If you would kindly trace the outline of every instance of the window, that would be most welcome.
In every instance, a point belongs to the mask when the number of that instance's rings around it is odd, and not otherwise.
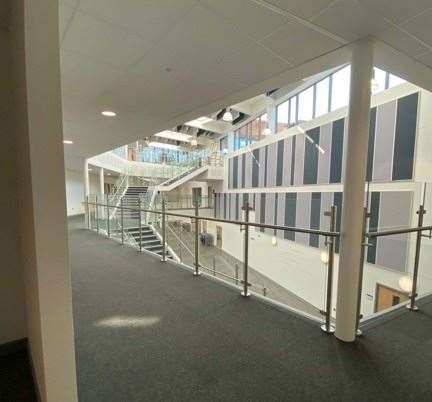
[[[329,109],[329,92],[330,80],[328,76],[327,78],[321,81],[316,84],[316,88],[315,111],[315,117],[317,117],[328,113]]]
[[[298,118],[299,122],[311,120],[313,118],[314,96],[314,90],[313,86],[303,91],[299,94],[298,113]]]
[[[384,71],[380,69],[376,68],[374,68],[374,76],[372,80],[372,84],[371,91],[372,89],[372,94],[375,94],[382,91],[386,89],[386,77],[387,73]]]
[[[290,109],[289,124],[291,125],[295,125],[297,121],[296,109],[297,107],[297,96],[293,96],[289,101],[290,105]]]
[[[287,128],[288,128],[289,124],[288,123],[288,119],[289,101],[287,101],[277,106],[277,127],[276,131],[279,132]]]
[[[349,101],[350,81],[350,66],[347,66],[333,74],[332,84],[331,101],[331,111],[335,110],[348,105]]]
[[[391,88],[398,85],[405,83],[406,81],[399,77],[392,74],[389,74],[389,88]]]

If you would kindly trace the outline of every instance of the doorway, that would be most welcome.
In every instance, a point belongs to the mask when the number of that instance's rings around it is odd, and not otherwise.
[[[395,289],[385,286],[386,285],[377,284],[376,293],[375,312],[378,312],[399,304],[408,300],[410,298],[407,294]]]
[[[221,249],[222,247],[222,227],[220,226],[216,226],[216,244],[217,248]]]

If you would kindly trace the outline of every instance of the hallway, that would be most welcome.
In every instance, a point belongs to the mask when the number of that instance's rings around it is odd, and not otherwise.
[[[236,291],[204,278],[194,278],[190,272],[158,260],[80,228],[80,222],[74,218],[70,223],[69,239],[71,258],[79,398],[80,402],[117,401],[283,401],[430,401],[432,362],[432,303],[426,304],[417,315],[404,311],[390,319],[377,323],[355,344],[343,344],[321,332],[317,324],[276,309],[252,298],[245,300]]]

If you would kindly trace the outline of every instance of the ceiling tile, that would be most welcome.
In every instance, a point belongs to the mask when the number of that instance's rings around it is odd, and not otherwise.
[[[378,11],[382,15],[391,20],[397,24],[401,23],[413,17],[427,9],[432,7],[431,0],[359,0],[361,4],[367,8],[371,12]]]
[[[387,30],[376,35],[383,41],[398,50],[408,55],[413,56],[426,52],[429,49],[420,42],[420,41],[405,33],[398,29],[397,27],[392,26],[387,28]]]
[[[426,65],[432,68],[432,52],[429,52],[415,58],[417,59],[417,60]]]
[[[127,32],[134,33],[143,37],[147,40],[153,42],[160,39],[172,26],[176,24],[193,5],[197,3],[197,0],[129,0],[125,1],[113,0],[81,0],[79,4],[79,8],[84,11],[103,20],[120,27]]]
[[[111,25],[78,11],[75,15],[63,42],[62,47],[67,50],[71,50],[101,62],[107,63],[120,69],[124,69],[139,58],[151,47],[150,43],[135,35],[129,34]]]
[[[70,96],[78,96],[83,100],[93,99],[118,79],[120,78],[121,73],[104,64],[94,62],[86,58],[71,52],[67,52],[63,50],[61,53],[61,69],[62,91]]]
[[[309,19],[317,15],[331,4],[335,2],[335,0],[266,0],[267,3],[271,4],[291,13],[303,18]]]
[[[426,43],[432,46],[432,9],[425,12],[410,20],[406,23],[402,24],[402,28]]]
[[[203,66],[216,62],[228,56],[237,52],[243,47],[247,46],[253,43],[252,39],[245,35],[237,28],[203,6],[197,4],[188,14],[183,21],[174,27],[163,40],[160,41],[158,45],[160,51],[169,55],[172,60],[182,62],[186,64],[200,64]]]
[[[276,56],[271,52],[259,45],[255,44],[242,49],[237,53],[225,59],[220,63],[213,66],[227,76],[245,85],[251,85],[269,78],[289,68],[289,64]]]
[[[375,13],[371,13],[356,0],[342,0],[335,3],[327,9],[314,20],[314,23],[320,26],[328,31],[340,36],[349,41],[353,41],[369,35],[375,35],[380,32],[385,31],[390,25],[384,21],[383,17]]]
[[[271,35],[261,42],[262,44],[269,48],[277,54],[295,65],[300,64],[312,58],[319,56],[340,46],[340,43],[322,34],[295,22],[291,22],[281,27]]]
[[[252,1],[246,0],[241,0],[233,2],[232,0],[219,0],[216,2],[213,0],[201,0],[201,3],[206,5],[208,8],[238,27],[240,31],[251,36],[256,39],[260,39],[272,32],[287,21],[287,17],[284,16],[260,5]]]

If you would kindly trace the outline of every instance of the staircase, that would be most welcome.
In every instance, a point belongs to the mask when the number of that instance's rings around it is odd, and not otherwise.
[[[163,248],[162,242],[159,238],[154,232],[150,226],[146,225],[142,225],[142,248],[148,251],[158,254],[162,256]],[[131,227],[123,230],[134,239],[139,247],[140,239],[139,227]],[[172,257],[168,250],[166,250],[166,257],[172,259]]]
[[[123,208],[138,208],[140,196],[147,193],[148,187],[146,186],[129,186],[124,194],[122,198],[123,200]],[[125,209],[124,212],[124,219],[139,219],[139,212]]]

